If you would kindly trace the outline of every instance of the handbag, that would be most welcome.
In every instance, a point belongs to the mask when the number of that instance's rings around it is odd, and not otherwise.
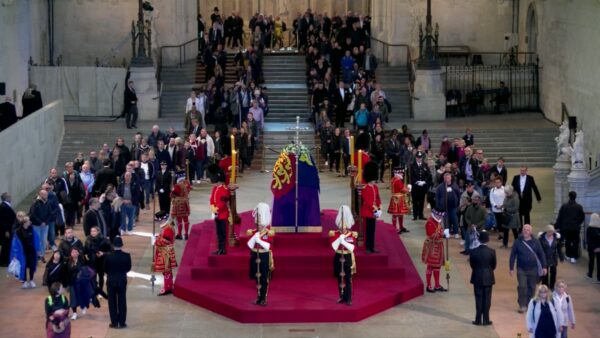
[[[13,258],[10,263],[7,269],[7,272],[9,276],[12,276],[18,279],[19,279],[21,267],[19,260],[17,258]]]

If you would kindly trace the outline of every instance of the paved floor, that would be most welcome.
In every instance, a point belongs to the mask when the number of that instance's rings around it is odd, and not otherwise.
[[[152,250],[148,238],[140,236],[125,237],[125,250],[131,252],[134,259],[134,273],[128,288],[128,330],[113,330],[108,328],[107,302],[102,300],[102,309],[90,309],[88,314],[73,322],[73,337],[316,337],[516,337],[519,332],[526,336],[524,315],[516,313],[516,280],[508,275],[508,250],[499,249],[500,243],[494,238],[489,245],[497,250],[498,262],[491,314],[494,325],[489,327],[474,327],[470,323],[474,315],[472,288],[469,282],[470,269],[464,256],[457,254],[461,249],[457,240],[450,240],[450,255],[454,264],[450,276],[450,292],[442,294],[428,294],[358,323],[350,324],[317,324],[243,325],[172,297],[157,298],[156,293],[160,288],[160,275],[153,293],[149,279]],[[31,290],[22,290],[19,283],[11,278],[0,278],[0,337],[43,337],[44,312],[43,304],[47,289],[40,287],[43,268],[40,264],[35,278],[38,288]],[[559,266],[559,277],[566,280],[575,305],[577,320],[577,328],[569,332],[571,337],[597,337],[600,308],[600,285],[589,283],[584,277],[588,260],[584,258],[574,265],[565,263]],[[238,211],[251,209],[260,201],[271,202],[272,198],[269,188],[270,175],[247,170],[239,181],[241,187],[238,193]],[[551,169],[530,169],[530,173],[537,179],[543,198],[542,203],[533,205],[532,221],[537,232],[553,218],[553,173]],[[349,180],[337,177],[334,173],[324,172],[321,176],[321,208],[336,208],[343,203],[349,203]],[[425,269],[420,262],[420,251],[424,237],[423,222],[407,221],[410,234],[404,234],[402,238],[422,276]],[[210,185],[204,184],[195,188],[191,195],[192,213],[191,222],[196,223],[209,217],[208,204]],[[139,224],[135,230],[141,232],[152,232],[151,211],[143,211]],[[389,190],[382,183],[381,192],[385,205],[389,199]],[[177,242],[177,254],[181,255],[185,242]],[[460,126],[458,122],[449,121],[444,126]],[[509,175],[517,174],[517,169],[510,168]],[[5,268],[0,268],[0,275],[5,275]],[[77,226],[77,233],[81,236],[81,226]],[[486,121],[475,121],[483,125]],[[383,215],[388,222],[390,217]]]

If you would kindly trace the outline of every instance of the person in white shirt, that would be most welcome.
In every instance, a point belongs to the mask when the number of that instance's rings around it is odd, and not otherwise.
[[[564,280],[560,280],[556,283],[556,287],[553,293],[553,297],[554,303],[556,310],[562,312],[562,316],[563,320],[561,325],[562,327],[561,338],[567,338],[567,334],[568,328],[575,329],[575,319],[573,303],[571,296],[566,293],[567,285]]]
[[[192,91],[189,98],[187,99],[185,111],[186,115],[190,111],[191,111],[193,106],[195,105],[197,111],[201,117],[199,121],[202,127],[205,127],[205,110],[206,98],[202,91],[199,97],[197,95],[195,91]]]
[[[501,177],[496,177],[495,182],[495,186],[490,190],[490,194],[489,198],[492,211],[494,214],[496,222],[496,227],[498,231],[502,230],[503,218],[503,208],[504,200],[506,196],[505,191]],[[499,239],[503,238],[500,234]]]

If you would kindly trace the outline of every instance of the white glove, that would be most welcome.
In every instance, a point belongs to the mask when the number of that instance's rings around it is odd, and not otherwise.
[[[164,189],[160,189],[159,191],[160,193],[164,193]]]
[[[340,234],[339,238],[345,239],[347,236],[346,234]]]
[[[448,229],[444,229],[444,236],[445,238],[449,238],[450,236],[450,230]]]
[[[421,187],[425,185],[425,181],[417,181],[416,184]]]
[[[156,237],[153,233],[150,238],[151,240],[151,246],[154,246],[156,241]]]
[[[213,220],[217,219],[217,214],[215,213],[213,213],[211,217]]]
[[[374,212],[375,219],[376,218],[380,218],[382,214],[382,211],[380,210],[378,210]]]
[[[408,192],[411,192],[412,190],[412,185],[410,184],[408,184],[407,188]]]

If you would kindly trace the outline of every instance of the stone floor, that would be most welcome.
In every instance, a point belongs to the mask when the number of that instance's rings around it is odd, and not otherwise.
[[[450,254],[453,265],[450,274],[450,292],[441,294],[428,294],[357,323],[351,324],[307,324],[247,325],[238,323],[173,297],[155,297],[162,283],[160,275],[153,291],[150,282],[150,267],[152,250],[149,239],[143,236],[127,236],[124,249],[132,254],[134,266],[128,290],[128,328],[124,330],[108,329],[107,301],[101,300],[102,309],[90,309],[87,315],[72,323],[72,337],[303,337],[516,337],[519,332],[526,337],[525,316],[517,313],[516,294],[516,279],[508,276],[508,250],[500,249],[500,243],[493,235],[489,246],[497,250],[498,261],[491,313],[494,326],[476,327],[470,324],[474,316],[474,304],[472,288],[469,282],[470,270],[466,258],[458,253],[461,249],[457,240],[450,240]],[[42,337],[44,333],[44,317],[43,302],[48,290],[40,285],[44,267],[40,264],[35,280],[38,285],[37,289],[23,290],[13,278],[0,278],[0,337]],[[571,337],[597,337],[600,308],[600,284],[592,284],[584,278],[587,267],[587,258],[583,258],[576,264],[564,263],[559,266],[559,277],[566,280],[576,308],[577,328],[569,331]],[[247,170],[239,180],[238,211],[250,210],[260,201],[272,202],[272,196],[269,189],[270,174]],[[542,203],[533,205],[532,221],[537,233],[553,218],[553,172],[550,168],[530,169],[537,182],[543,197]],[[349,181],[325,171],[321,176],[321,208],[336,208],[343,203],[349,203]],[[420,273],[424,275],[424,268],[420,261],[420,251],[424,236],[423,222],[415,222],[408,220],[407,225],[411,232],[401,237]],[[210,184],[196,186],[191,196],[192,213],[191,222],[196,223],[209,217],[208,203]],[[135,230],[141,235],[152,232],[151,211],[142,211],[140,222]],[[469,122],[470,126],[490,126],[489,117],[481,117]],[[439,124],[439,128],[463,126],[465,121],[451,120]],[[546,123],[537,116],[514,117],[522,122]],[[385,206],[389,198],[388,183],[379,185]],[[510,127],[510,119],[504,119],[504,123],[496,124],[500,128]],[[180,241],[175,249],[180,256],[185,243]],[[518,168],[509,168],[509,175],[517,174]],[[76,233],[81,237],[81,226],[77,226]],[[0,275],[5,275],[6,268],[0,268]],[[422,128],[416,122],[412,129]],[[389,221],[389,216],[384,214],[384,220]]]
[[[497,249],[498,263],[491,315],[495,325],[488,327],[475,327],[470,324],[474,311],[472,288],[468,282],[470,269],[464,256],[459,255],[460,247],[457,240],[450,240],[450,254],[454,265],[450,274],[450,293],[426,295],[355,324],[317,324],[243,325],[172,297],[156,298],[156,292],[160,287],[160,275],[153,293],[150,282],[151,247],[147,238],[140,236],[125,237],[125,250],[132,253],[134,260],[134,277],[130,279],[128,294],[128,330],[108,330],[107,302],[103,300],[101,309],[90,309],[88,314],[73,322],[73,337],[515,337],[520,332],[525,336],[524,316],[516,312],[516,280],[508,276],[508,250],[499,249],[499,241],[492,240],[490,246]],[[3,296],[0,305],[0,337],[38,337],[43,335],[43,301],[47,290],[41,286],[42,265],[35,278],[39,288],[32,290],[22,290],[19,283],[11,278],[0,278],[0,292]],[[575,265],[564,263],[559,268],[559,276],[567,281],[575,304],[578,326],[569,333],[573,337],[591,337],[598,328],[598,305],[600,285],[590,284],[584,277],[587,260],[583,259]],[[271,175],[248,170],[240,180],[239,210],[249,210],[259,201],[270,201],[272,197],[267,189]],[[531,173],[539,183],[543,199],[542,204],[534,206],[533,221],[537,231],[552,218],[552,171],[548,169],[532,169]],[[337,208],[340,203],[347,203],[348,181],[328,172],[321,174],[321,208]],[[420,249],[424,237],[423,222],[407,222],[411,232],[402,237],[420,273],[424,270],[419,261]],[[196,188],[192,194],[192,223],[209,216],[208,204],[209,185],[205,184]],[[141,232],[151,232],[150,211],[143,211],[141,221],[135,230]],[[389,190],[382,184],[382,200],[389,200]],[[184,242],[177,242],[177,252],[181,254]],[[517,174],[513,168],[508,174]]]

